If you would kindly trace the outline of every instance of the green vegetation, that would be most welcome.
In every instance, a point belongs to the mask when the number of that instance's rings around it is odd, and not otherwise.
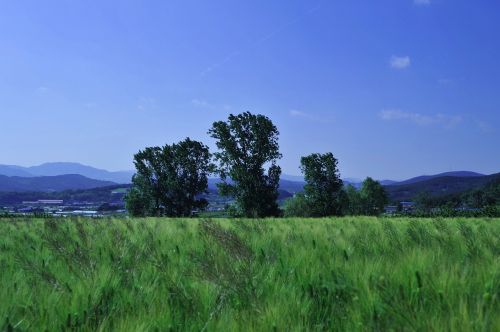
[[[298,219],[219,219],[215,221],[196,219],[0,219],[0,330],[13,331],[75,330],[84,331],[252,330],[256,331],[321,330],[362,331],[370,330],[427,331],[499,331],[500,325],[500,219],[421,219],[358,217],[352,218]]]
[[[278,216],[280,212],[277,201],[279,195],[278,191],[281,168],[277,165],[277,161],[281,156],[278,143],[279,131],[269,118],[263,115],[254,115],[249,112],[245,112],[237,115],[230,114],[227,121],[219,121],[214,123],[208,133],[216,140],[216,145],[219,151],[214,153],[215,160],[219,163],[217,173],[223,181],[218,187],[221,195],[234,197],[236,202],[233,207],[234,215],[249,217],[261,217]],[[268,166],[267,172],[264,170]]]
[[[360,190],[358,191],[350,184],[346,189],[346,195],[347,197],[345,207],[345,213],[351,215],[378,215],[382,213],[384,209],[384,207],[388,202],[387,194],[383,186],[378,182],[369,177],[367,177],[363,182]]]
[[[424,213],[428,212],[435,208],[444,209],[445,214],[449,209],[460,207],[465,207],[484,210],[484,214],[491,215],[492,211],[498,210],[495,216],[500,216],[499,212],[500,210],[500,178],[496,174],[495,178],[482,187],[448,195],[437,196],[427,191],[423,191],[415,195],[414,198],[420,211]]]
[[[384,213],[384,207],[388,202],[387,194],[383,186],[378,182],[369,177],[364,180],[359,191],[351,185],[342,186],[342,182],[339,178],[336,166],[337,161],[330,152],[324,155],[314,154],[302,158],[302,168],[305,172],[307,184],[305,186],[305,192],[297,194],[292,198],[288,199],[283,206],[285,217],[319,217],[344,215],[357,216],[355,215],[376,216]],[[306,170],[304,162],[308,163],[310,169]]]
[[[304,199],[307,204],[306,210],[307,216],[316,217],[320,217],[338,215],[342,215],[342,206],[341,202],[343,183],[340,177],[337,160],[332,153],[318,154],[320,153],[314,153],[301,159],[301,171],[303,172],[306,183],[304,187],[304,196],[296,198],[300,201]],[[291,215],[289,210],[287,214]]]
[[[134,163],[137,171],[132,180],[133,185],[126,197],[126,203],[129,213],[134,216],[155,216],[186,217],[192,215],[193,210],[206,207],[208,202],[203,198],[196,197],[200,194],[206,192],[208,185],[208,175],[212,172],[213,166],[210,161],[211,156],[208,147],[202,143],[188,138],[178,143],[161,147],[148,147],[134,155]]]

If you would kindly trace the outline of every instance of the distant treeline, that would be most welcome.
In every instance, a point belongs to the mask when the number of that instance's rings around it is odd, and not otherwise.
[[[500,178],[496,178],[481,188],[473,189],[460,193],[455,193],[447,195],[439,196],[432,195],[427,192],[421,192],[414,197],[417,209],[417,214],[422,215],[433,215],[438,214],[442,215],[459,216],[500,216]]]

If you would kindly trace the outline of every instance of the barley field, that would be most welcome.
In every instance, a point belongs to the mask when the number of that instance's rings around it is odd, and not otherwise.
[[[318,219],[268,219],[264,220],[208,219],[0,219],[0,331],[316,331],[500,331],[500,219],[442,219],[347,217]]]

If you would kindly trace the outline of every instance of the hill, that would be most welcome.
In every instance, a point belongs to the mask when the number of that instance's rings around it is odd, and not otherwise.
[[[132,171],[119,171],[113,172],[77,163],[65,162],[54,162],[50,163],[46,163],[36,166],[26,167],[11,165],[0,165],[0,175],[11,176],[31,177],[48,176],[55,176],[73,174],[77,174],[92,179],[104,181],[108,181],[118,183],[130,183],[134,172]]]
[[[447,175],[443,176],[433,176],[427,179],[414,182],[411,182],[412,179],[392,185],[385,186],[390,200],[395,201],[410,200],[414,198],[418,193],[425,192],[435,197],[458,193],[465,192],[465,191],[482,187],[495,180],[500,178],[500,173],[487,176],[473,175],[467,174],[464,176],[451,176]]]
[[[115,185],[116,183],[108,181],[102,181],[88,178],[81,175],[73,174],[69,174],[67,175],[32,177],[25,177],[0,175],[0,191],[5,192],[48,192],[69,190],[82,189],[88,189]]]
[[[452,172],[446,172],[433,175],[427,175],[419,176],[402,181],[395,181],[389,185],[400,185],[416,183],[429,180],[436,178],[447,177],[465,178],[474,177],[483,177],[487,175],[469,171],[454,171]],[[388,185],[390,184],[386,182],[390,180],[384,180]]]
[[[25,168],[19,166],[11,165],[0,165],[0,175],[9,176],[31,177],[33,176],[32,174],[28,172]]]
[[[284,196],[289,197],[294,195],[292,194],[299,192],[303,190],[304,182],[293,181],[282,179],[280,179],[279,192],[280,190],[280,196]],[[208,190],[213,192],[217,192],[217,184],[222,182],[221,179],[217,178],[209,178],[208,181]]]

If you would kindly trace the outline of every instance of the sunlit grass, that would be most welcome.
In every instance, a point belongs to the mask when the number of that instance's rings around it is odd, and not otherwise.
[[[496,331],[500,329],[500,219],[422,219],[353,217],[349,218],[242,220],[154,219],[46,219],[0,219],[0,330],[102,330],[152,331],[179,330],[346,330]]]

